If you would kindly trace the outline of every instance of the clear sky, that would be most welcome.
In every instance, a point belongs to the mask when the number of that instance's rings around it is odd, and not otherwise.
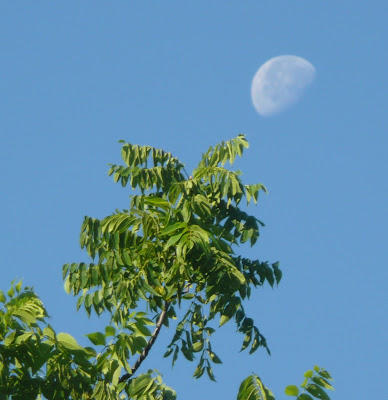
[[[352,0],[335,1],[190,1],[139,2],[131,1],[0,1],[0,28],[1,242],[1,289],[7,289],[12,278],[23,278],[26,285],[34,286],[48,308],[55,330],[71,333],[86,346],[85,334],[102,328],[104,322],[75,312],[75,300],[64,293],[61,272],[63,263],[87,260],[79,248],[79,231],[84,214],[101,218],[128,205],[128,192],[107,176],[107,164],[121,161],[119,140],[165,148],[193,168],[207,147],[245,132],[251,146],[238,165],[248,183],[263,182],[270,191],[252,211],[266,224],[258,245],[246,253],[255,258],[280,262],[285,277],[277,289],[258,289],[247,307],[268,340],[273,356],[260,351],[251,356],[238,352],[242,339],[229,327],[221,328],[214,349],[225,363],[214,370],[218,383],[191,379],[195,366],[181,359],[172,371],[169,360],[161,363],[159,357],[172,333],[160,341],[142,368],[159,368],[168,384],[176,389],[181,399],[235,399],[239,383],[254,370],[280,399],[287,384],[301,383],[304,371],[317,364],[330,370],[336,379],[333,400],[383,399],[386,392],[387,326],[387,141],[388,2]],[[300,101],[281,114],[265,118],[256,113],[250,97],[250,84],[258,68],[269,59],[287,53],[305,58],[316,67],[316,79]]]

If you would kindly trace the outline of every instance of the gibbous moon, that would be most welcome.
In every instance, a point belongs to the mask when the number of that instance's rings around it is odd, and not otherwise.
[[[253,104],[258,113],[263,116],[270,116],[279,113],[283,111],[299,100],[307,88],[314,80],[316,71],[313,65],[306,60],[300,57],[292,55],[285,55],[272,58],[261,66],[254,77],[251,88],[251,93]]]

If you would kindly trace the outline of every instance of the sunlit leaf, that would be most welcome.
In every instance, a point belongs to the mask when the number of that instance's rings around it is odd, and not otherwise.
[[[70,350],[83,350],[83,348],[79,345],[78,344],[74,337],[66,333],[58,333],[56,337],[59,344]]]
[[[106,326],[105,329],[105,336],[115,336],[116,332],[116,329],[114,327],[110,326]]]
[[[290,385],[285,388],[285,394],[291,396],[298,396],[299,392],[299,388],[297,386],[293,385]]]
[[[230,317],[226,315],[221,315],[219,326],[222,326],[223,325],[230,320]]]
[[[306,378],[312,378],[313,374],[313,371],[311,370],[309,370],[305,372],[304,375]]]

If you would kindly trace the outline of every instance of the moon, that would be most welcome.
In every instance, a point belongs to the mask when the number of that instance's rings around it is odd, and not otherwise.
[[[313,65],[308,61],[301,57],[293,55],[284,55],[275,57],[267,61],[259,68],[253,79],[251,89],[251,95],[254,107],[260,115],[265,117],[277,114],[285,110],[299,100],[305,91],[315,78],[316,71]]]

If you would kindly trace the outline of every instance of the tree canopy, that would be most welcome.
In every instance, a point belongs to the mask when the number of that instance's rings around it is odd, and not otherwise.
[[[232,169],[233,162],[249,146],[245,136],[240,136],[209,148],[190,175],[186,172],[184,164],[171,154],[160,149],[122,142],[123,165],[111,165],[109,172],[115,181],[134,190],[127,210],[118,210],[103,219],[85,217],[81,228],[80,243],[91,259],[90,263],[69,263],[63,266],[65,290],[77,298],[77,310],[83,307],[88,315],[107,313],[110,323],[102,331],[87,334],[92,346],[83,347],[68,333],[56,333],[50,325],[43,304],[31,288],[22,288],[21,282],[12,285],[7,295],[0,291],[0,302],[4,304],[0,314],[0,398],[24,399],[28,398],[67,399],[176,399],[175,391],[163,383],[161,375],[156,371],[140,371],[140,366],[151,350],[161,330],[174,326],[164,357],[170,357],[173,365],[180,355],[194,363],[193,372],[195,379],[205,375],[215,381],[213,366],[222,362],[212,347],[212,335],[219,326],[233,322],[242,336],[241,350],[246,350],[251,354],[261,347],[270,353],[266,338],[244,307],[253,289],[267,284],[273,286],[280,282],[282,274],[278,263],[246,258],[241,253],[243,243],[253,246],[257,242],[263,222],[245,211],[242,206],[257,203],[260,191],[267,191],[262,183],[244,184],[240,172]],[[306,400],[314,398],[329,399],[325,389],[331,389],[329,372],[316,367],[306,372],[301,394],[297,386],[288,386],[285,393]],[[242,381],[237,400],[275,399],[256,374]]]

